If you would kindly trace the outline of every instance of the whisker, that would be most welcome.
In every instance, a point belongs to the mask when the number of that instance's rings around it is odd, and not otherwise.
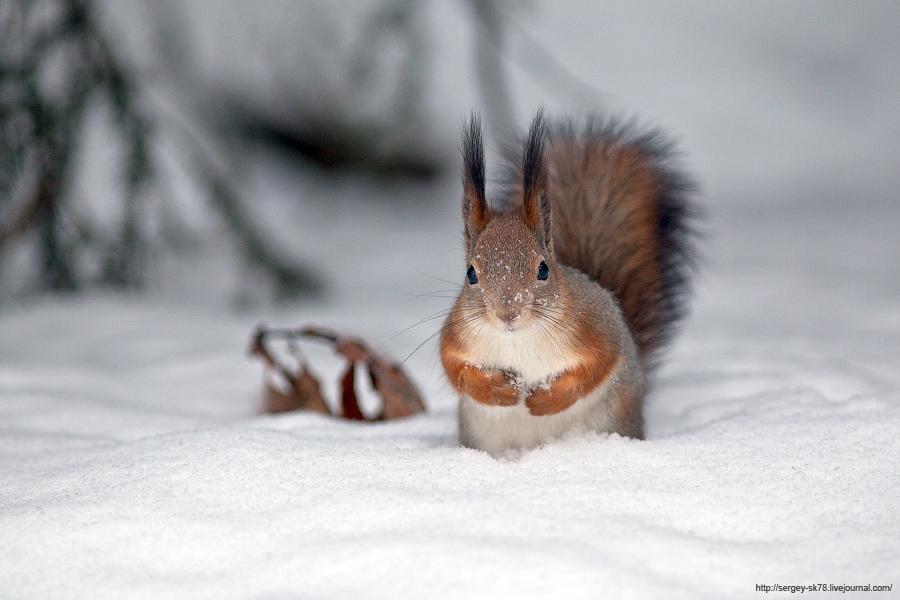
[[[400,364],[401,366],[427,343],[450,327],[454,327],[459,324],[464,323],[478,319],[487,311],[484,309],[471,314],[464,314],[457,318],[447,322],[435,332],[430,335],[411,352]]]
[[[416,269],[416,272],[424,276],[441,282],[446,283],[455,287],[455,289],[462,289],[462,285],[458,282],[450,281],[436,277],[432,275],[423,272]]]
[[[378,347],[383,348],[388,342],[414,328],[439,318],[445,317],[452,312],[452,308],[448,309],[445,309],[431,315],[408,327],[407,327],[383,341]]]
[[[399,365],[400,366],[404,365],[408,359],[426,344],[438,335],[444,330],[440,329],[434,333],[430,335],[411,352]]]
[[[438,290],[430,292],[423,294],[407,294],[407,297],[411,299],[416,298],[437,297],[438,298],[450,298],[454,299],[458,298],[458,290],[451,289],[449,290]],[[444,294],[455,294],[451,296]]]

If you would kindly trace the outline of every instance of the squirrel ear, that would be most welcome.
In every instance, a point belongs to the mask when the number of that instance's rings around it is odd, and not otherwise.
[[[550,237],[551,211],[550,201],[546,192],[547,178],[547,169],[544,153],[544,112],[541,108],[533,119],[525,145],[523,156],[523,191],[522,218],[526,226],[541,236],[548,244],[552,241]]]
[[[464,128],[462,149],[463,157],[463,212],[464,232],[467,246],[471,246],[477,236],[487,224],[489,216],[485,192],[485,169],[483,135],[480,120],[477,114],[473,112],[468,125]]]

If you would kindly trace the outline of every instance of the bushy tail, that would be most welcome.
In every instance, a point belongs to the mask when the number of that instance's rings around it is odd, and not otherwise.
[[[696,187],[675,163],[672,143],[656,131],[640,130],[634,124],[596,118],[579,130],[571,124],[557,124],[548,131],[548,193],[551,199],[555,254],[558,261],[580,270],[616,296],[644,362],[651,364],[670,338],[676,325],[686,312],[686,297],[690,290],[690,276],[695,265],[696,235],[694,224],[696,210],[690,199]]]

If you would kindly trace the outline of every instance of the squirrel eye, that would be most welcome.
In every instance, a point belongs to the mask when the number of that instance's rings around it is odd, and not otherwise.
[[[476,273],[474,267],[470,265],[467,271],[467,279],[469,283],[473,285],[478,283],[478,278]]]
[[[549,269],[547,264],[542,260],[538,268],[537,276],[538,280],[546,280],[549,275]]]

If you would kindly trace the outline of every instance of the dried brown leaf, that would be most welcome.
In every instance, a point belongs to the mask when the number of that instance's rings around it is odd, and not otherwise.
[[[358,404],[355,388],[355,363],[350,363],[342,379],[342,416],[347,419],[352,420],[366,420]]]
[[[391,365],[387,366],[374,362],[369,362],[369,371],[373,386],[382,398],[382,418],[388,420],[407,417],[420,412],[424,412],[425,408],[418,391],[399,366]]]
[[[302,409],[331,414],[321,392],[319,383],[309,372],[298,349],[300,366],[296,373],[281,365],[265,345],[266,335],[276,335],[281,338],[294,339],[304,337],[323,340],[333,347],[335,351],[347,359],[348,365],[341,379],[341,393],[342,417],[351,420],[368,420],[360,409],[355,388],[355,365],[361,362],[366,365],[372,385],[382,403],[382,410],[377,419],[389,420],[407,417],[426,410],[419,391],[400,366],[372,349],[362,339],[343,335],[330,329],[309,326],[299,330],[274,330],[258,329],[251,345],[250,353],[259,356],[272,368],[281,374],[290,385],[292,392],[285,394],[275,389],[266,393],[272,395],[271,406],[285,406],[284,410]]]
[[[303,405],[302,399],[297,396],[295,388],[290,385],[290,393],[285,393],[277,389],[274,385],[266,384],[264,387],[263,398],[265,406],[264,412],[273,414],[301,409]]]
[[[331,415],[331,411],[326,402],[321,392],[320,382],[313,376],[312,376],[304,364],[301,368],[299,376],[294,383],[293,387],[304,400],[303,406],[299,407],[302,409],[327,415]]]

